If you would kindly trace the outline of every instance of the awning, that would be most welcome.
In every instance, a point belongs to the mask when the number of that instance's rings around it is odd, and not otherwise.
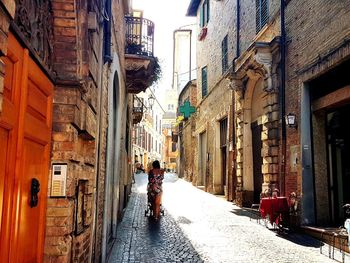
[[[199,5],[201,1],[199,0],[191,0],[190,4],[188,8],[187,13],[186,15],[189,16],[197,16],[197,12]]]

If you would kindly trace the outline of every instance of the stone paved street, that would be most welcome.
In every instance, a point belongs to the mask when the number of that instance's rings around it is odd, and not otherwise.
[[[133,192],[123,220],[118,228],[118,237],[112,251],[109,262],[241,262],[337,262],[328,258],[328,245],[323,246],[323,254],[320,254],[320,243],[312,238],[298,234],[292,234],[281,236],[271,229],[262,224],[258,224],[256,220],[250,220],[247,213],[243,210],[222,198],[211,195],[196,188],[172,174],[166,174],[164,186],[163,205],[165,209],[165,214],[158,223],[144,216],[144,211],[146,207],[146,185],[147,177],[144,173],[135,176],[136,182],[133,188]],[[341,255],[337,251],[334,257],[341,263]],[[350,262],[349,256],[344,262]]]

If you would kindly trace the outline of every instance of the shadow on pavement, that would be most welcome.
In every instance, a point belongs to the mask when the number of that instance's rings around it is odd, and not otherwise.
[[[117,240],[112,250],[109,262],[187,262],[204,262],[200,255],[193,246],[190,240],[186,237],[175,218],[170,215],[165,208],[165,214],[157,221],[150,217],[146,217],[144,212],[147,205],[147,194],[138,190],[145,188],[147,183],[146,174],[139,174],[134,176],[136,180],[130,200],[126,209],[124,217],[118,227],[117,234]],[[177,176],[172,175],[167,178],[172,182],[177,180]]]
[[[301,234],[294,232],[290,232],[292,233],[282,234],[278,233],[277,236],[281,238],[285,239],[289,241],[302,246],[309,247],[319,248],[321,245],[320,241],[317,240],[311,237]]]
[[[321,245],[319,241],[311,237],[295,232],[288,231],[283,233],[277,228],[273,228],[270,224],[271,228],[267,228],[271,231],[276,232],[276,235],[281,238],[285,239],[289,241],[302,246],[309,247],[319,248]],[[260,213],[259,211],[255,209],[243,208],[235,208],[230,212],[238,216],[243,216],[251,219],[255,221],[259,219],[261,223],[263,221],[260,217]],[[262,226],[264,225],[260,223]],[[259,224],[258,221],[257,224]]]

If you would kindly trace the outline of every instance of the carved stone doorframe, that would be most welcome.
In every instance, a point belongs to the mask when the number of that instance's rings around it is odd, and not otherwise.
[[[261,156],[263,159],[261,170],[263,177],[262,192],[268,189],[274,188],[278,185],[279,163],[279,114],[278,83],[277,68],[279,60],[278,52],[278,43],[257,43],[237,60],[235,71],[232,75],[232,86],[234,90],[235,113],[236,123],[237,172],[237,185],[236,189],[237,203],[241,205],[248,206],[254,202],[254,183],[252,133],[251,123],[257,121],[258,124],[262,126],[261,139],[262,143]]]

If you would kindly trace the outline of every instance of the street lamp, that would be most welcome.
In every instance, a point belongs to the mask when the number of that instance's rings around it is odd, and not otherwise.
[[[149,95],[148,100],[149,107],[151,110],[154,104],[155,98],[151,93],[150,96]]]
[[[292,113],[290,113],[285,116],[285,121],[288,126],[289,127],[293,128],[297,128],[296,115]]]

